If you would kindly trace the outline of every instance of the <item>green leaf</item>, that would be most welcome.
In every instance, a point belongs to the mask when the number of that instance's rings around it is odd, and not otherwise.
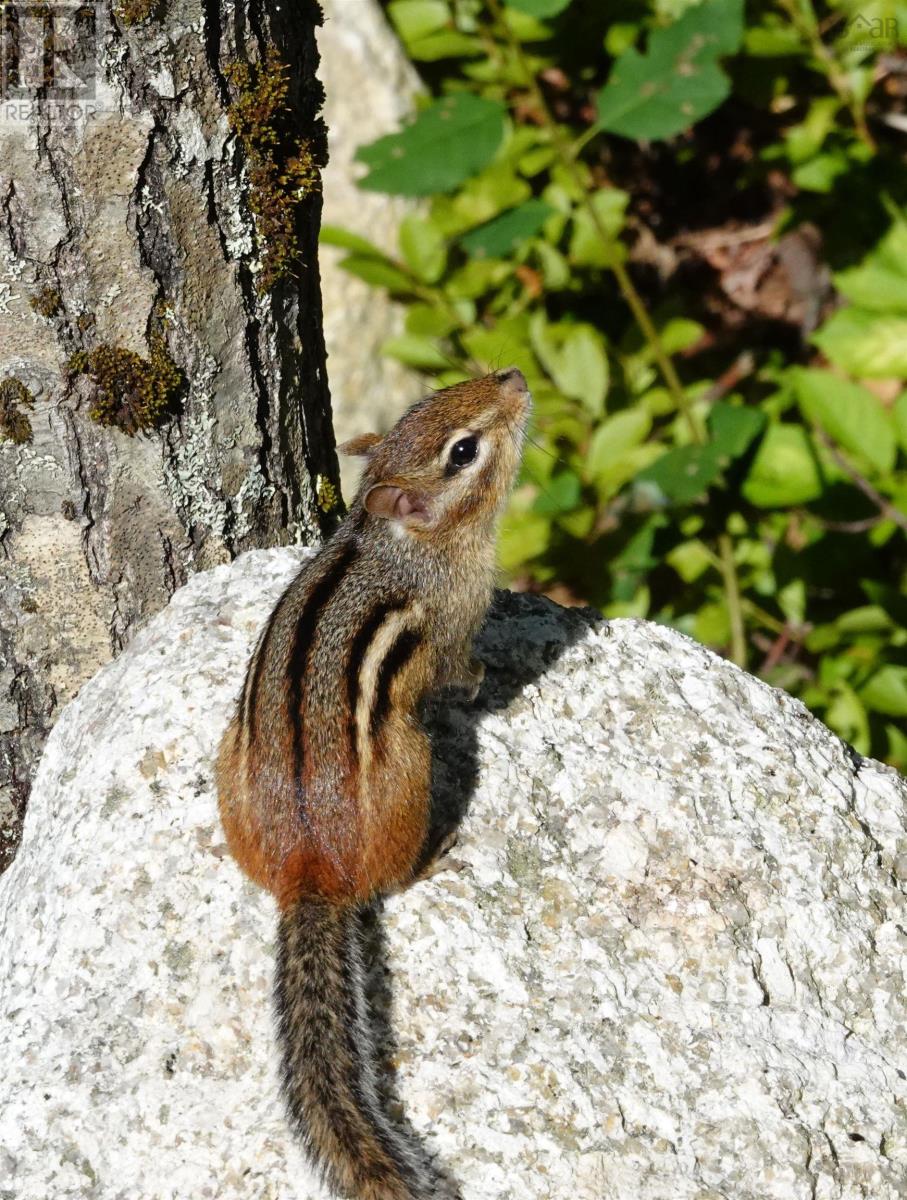
[[[818,154],[808,161],[797,166],[792,173],[792,180],[799,189],[823,194],[830,193],[839,177],[846,175],[851,166],[849,158],[843,150],[835,149],[827,153]]]
[[[708,426],[712,441],[718,448],[720,453],[732,459],[744,454],[753,440],[761,431],[765,424],[765,415],[761,410],[719,402],[713,405],[708,416]]]
[[[427,283],[434,283],[443,275],[446,265],[447,255],[444,237],[432,223],[414,214],[408,214],[402,221],[399,232],[399,240],[402,256],[417,278]]]
[[[744,50],[747,55],[753,57],[778,57],[803,54],[804,45],[794,27],[788,22],[781,23],[777,18],[771,23],[773,17],[769,14],[764,25],[748,28],[745,35]]]
[[[813,336],[813,340],[833,363],[857,377],[870,378],[907,378],[907,316],[879,313],[857,308],[846,308],[834,313]]]
[[[504,572],[512,572],[526,562],[543,554],[548,546],[551,534],[550,518],[530,511],[526,512],[512,509],[504,517],[501,523],[497,546],[497,559]]]
[[[504,135],[506,109],[502,103],[465,92],[440,98],[420,112],[409,126],[398,133],[385,136],[370,144],[359,148],[355,157],[370,168],[369,174],[358,184],[363,188],[395,194],[418,196],[450,191],[485,167],[496,154]]]
[[[704,493],[719,477],[722,469],[721,456],[717,448],[711,445],[690,445],[670,449],[651,465],[639,473],[636,478],[639,483],[655,484],[667,499],[678,504],[689,503]]]
[[[417,61],[433,62],[449,58],[479,57],[485,53],[485,48],[480,39],[463,34],[456,30],[443,30],[408,43],[407,47],[412,58]]]
[[[660,515],[649,516],[630,537],[620,552],[611,559],[611,568],[617,574],[635,576],[656,566],[658,561],[653,555],[654,543],[658,529],[662,527],[663,519]]]
[[[595,417],[602,414],[609,383],[609,367],[603,339],[594,327],[582,325],[571,332],[564,343],[559,373],[565,393],[582,402],[585,408]]]
[[[763,508],[786,507],[806,503],[817,498],[822,493],[822,482],[814,448],[806,430],[799,425],[772,423],[768,428],[761,442],[742,488],[743,495],[752,504]]]
[[[558,291],[568,286],[571,276],[569,265],[566,259],[560,252],[545,241],[540,240],[535,247],[544,278],[545,287],[548,292]]]
[[[593,434],[586,456],[586,469],[590,477],[595,477],[608,470],[623,459],[629,449],[645,441],[651,428],[651,417],[644,408],[638,406],[609,416]]]
[[[387,9],[390,18],[399,36],[407,44],[445,28],[450,23],[451,15],[446,0],[392,0]]]
[[[661,31],[663,36],[671,35],[671,45],[681,44],[686,40],[693,42],[692,53],[700,53],[712,56],[726,56],[735,54],[741,46],[744,30],[744,0],[705,0],[688,7],[679,19],[668,29]],[[696,43],[701,38],[701,51]]]
[[[618,57],[635,44],[639,31],[639,25],[634,22],[614,22],[609,24],[604,41],[606,52],[613,57]]]
[[[430,371],[450,368],[450,360],[427,338],[408,333],[386,340],[381,347],[382,353],[416,369]]]
[[[503,257],[512,253],[521,243],[537,234],[554,210],[542,200],[532,199],[493,218],[460,238],[460,243],[467,253],[476,257]]]
[[[889,632],[893,627],[894,623],[890,614],[881,605],[865,605],[851,610],[842,614],[835,622],[836,629],[842,634],[849,635],[858,635],[868,633]]]
[[[836,685],[833,698],[824,714],[824,718],[830,727],[840,736],[849,742],[860,752],[865,754],[868,750],[870,742],[869,722],[865,708],[858,696],[848,684],[841,682]]]
[[[413,334],[430,337],[444,337],[454,330],[459,324],[457,314],[451,312],[446,308],[437,307],[427,304],[413,304],[407,307],[405,322],[406,331]]]
[[[507,6],[517,9],[539,19],[543,19],[555,16],[567,8],[572,0],[506,0]]]
[[[743,0],[704,0],[701,4],[688,10],[671,26],[651,32],[646,55],[631,47],[616,61],[607,84],[598,94],[598,124],[605,130],[631,138],[647,140],[671,137],[687,128],[715,109],[730,92],[730,82],[717,63],[717,57],[736,52],[743,34]]]
[[[568,532],[572,538],[583,539],[587,537],[594,526],[598,511],[592,505],[578,507],[570,511],[562,513],[557,516],[557,525]]]
[[[714,558],[702,541],[694,539],[675,546],[666,556],[666,560],[670,565],[686,583],[692,583],[713,565]]]
[[[889,664],[884,666],[874,674],[860,692],[860,697],[869,708],[886,715],[901,717],[907,716],[907,667]]]
[[[775,598],[780,609],[789,623],[795,626],[799,626],[803,624],[805,618],[806,604],[806,586],[803,578],[795,578],[777,591]]]
[[[784,136],[787,154],[793,164],[804,164],[818,154],[830,132],[835,128],[836,118],[842,103],[836,95],[818,97],[811,102],[805,118],[802,122],[786,130]]]
[[[729,616],[725,604],[718,602],[713,602],[701,606],[697,612],[694,627],[694,635],[698,641],[711,646],[725,646],[730,640],[731,633]]]
[[[669,320],[659,331],[660,340],[663,348],[667,354],[673,355],[688,349],[699,342],[705,332],[705,327],[698,322],[687,318],[676,317]]]
[[[451,13],[446,0],[392,0],[388,7],[388,13],[393,24],[411,57],[419,61],[435,61],[446,58],[481,54],[484,50],[478,38],[468,36],[453,27]]]
[[[411,293],[415,285],[407,275],[387,261],[352,255],[341,261],[341,268],[375,286],[382,286],[395,293]]]
[[[883,408],[879,400],[864,388],[825,371],[814,369],[793,368],[789,373],[800,408],[806,418],[820,427],[843,448],[860,460],[866,460],[879,472],[885,474],[893,468],[897,451],[894,424],[891,413]]]
[[[593,416],[601,416],[609,382],[609,370],[604,341],[600,333],[591,325],[547,324],[543,312],[536,312],[529,327],[532,344],[537,356],[560,391],[567,396],[580,401]]]
[[[573,471],[561,471],[550,479],[544,491],[539,493],[533,506],[535,512],[546,515],[553,515],[571,511],[578,506],[581,496],[581,481]]]
[[[594,479],[595,487],[601,500],[606,500],[617,493],[627,483],[662,456],[664,449],[660,444],[653,442],[644,442],[628,448],[620,459],[608,463],[600,464],[600,468]]]
[[[508,261],[471,259],[445,281],[445,289],[449,297],[460,303],[471,302],[486,293],[498,288],[513,272],[513,264]]]
[[[902,218],[895,221],[890,230],[859,266],[835,274],[834,281],[839,291],[860,308],[880,312],[907,313],[907,222]]]
[[[514,173],[512,164],[505,162],[495,162],[476,177],[467,181],[455,195],[436,197],[432,204],[432,219],[442,233],[449,237],[457,236],[492,218],[505,210],[516,206],[531,197],[531,189],[528,183]]]
[[[386,260],[388,256],[375,245],[354,232],[328,224],[323,224],[319,233],[319,240],[322,244],[335,246],[352,251],[366,257],[373,257]]]
[[[535,364],[528,347],[528,319],[524,316],[500,320],[492,327],[483,327],[480,323],[463,336],[463,344],[469,354],[488,369],[513,364],[518,366],[529,377]],[[478,263],[474,265],[485,267],[493,264]]]
[[[598,190],[591,198],[590,202],[595,212],[595,217],[584,207],[577,208],[573,215],[573,224],[568,253],[570,259],[575,265],[584,266],[606,267],[612,265],[615,260],[622,261],[625,256],[624,247],[617,239],[624,226],[626,209],[630,198],[628,193],[616,188]],[[600,224],[607,238],[612,240],[604,240],[599,229]]]

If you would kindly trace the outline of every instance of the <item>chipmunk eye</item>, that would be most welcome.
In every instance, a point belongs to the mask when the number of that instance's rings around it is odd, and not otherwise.
[[[462,468],[475,460],[478,450],[478,439],[475,435],[459,439],[452,447],[449,454],[449,461],[451,466],[456,469]]]

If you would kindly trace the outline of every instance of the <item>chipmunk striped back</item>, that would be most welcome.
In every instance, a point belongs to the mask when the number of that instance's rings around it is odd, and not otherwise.
[[[448,682],[477,689],[482,673],[470,654],[492,594],[496,522],[516,472],[529,400],[522,374],[511,370],[441,392],[413,407],[383,439],[368,434],[349,448],[368,457],[363,481],[346,520],[332,539],[300,572],[276,606],[253,653],[235,715],[221,745],[217,770],[221,815],[231,853],[251,878],[274,893],[281,910],[275,995],[284,1065],[284,1088],[293,1122],[330,1184],[362,1200],[416,1200],[433,1194],[436,1177],[423,1152],[396,1133],[376,1100],[374,1058],[363,996],[359,929],[363,908],[377,895],[406,884],[426,857],[431,779],[431,747],[418,715],[426,693]]]

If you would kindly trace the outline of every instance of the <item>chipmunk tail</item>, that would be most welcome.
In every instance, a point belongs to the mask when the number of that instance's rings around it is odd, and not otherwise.
[[[382,1108],[376,1087],[375,1048],[365,997],[361,947],[362,908],[303,897],[284,910],[279,923],[275,998],[282,1063],[283,1090],[292,1122],[310,1156],[331,1188],[360,1200],[428,1200],[438,1195],[438,1179],[421,1148],[395,1129]]]

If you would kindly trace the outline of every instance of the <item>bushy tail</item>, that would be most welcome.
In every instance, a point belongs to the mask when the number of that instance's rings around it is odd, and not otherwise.
[[[282,1057],[283,1086],[291,1118],[312,1160],[322,1169],[326,1182],[338,1192],[363,1200],[429,1200],[436,1196],[437,1177],[420,1149],[392,1127],[380,1104],[375,1079],[375,1050],[366,1007],[360,941],[361,910],[303,898],[282,913],[279,926],[275,997]]]

